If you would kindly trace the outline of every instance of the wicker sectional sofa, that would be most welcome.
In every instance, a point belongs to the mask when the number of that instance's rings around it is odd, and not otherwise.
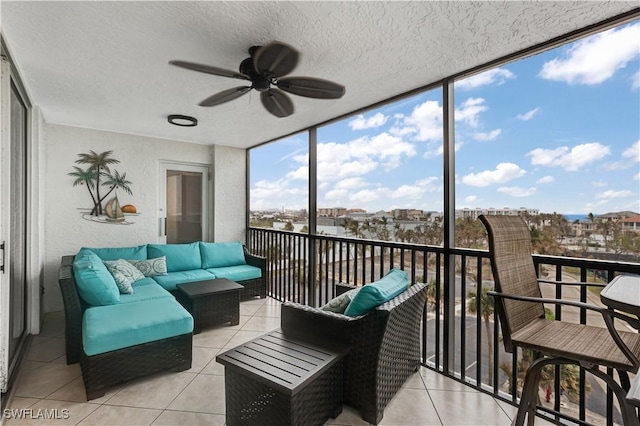
[[[80,362],[87,398],[91,400],[103,396],[107,387],[163,370],[181,371],[191,368],[193,317],[175,300],[176,284],[225,277],[244,285],[242,297],[266,297],[265,274],[266,260],[249,254],[240,243],[206,243],[198,242],[189,244],[146,245],[120,248],[82,248],[76,256],[63,256],[59,274],[59,281],[65,309],[65,331],[67,364]],[[123,294],[106,265],[120,259],[154,264],[161,260],[163,267],[158,270],[141,269],[146,273],[131,285],[131,294]]]

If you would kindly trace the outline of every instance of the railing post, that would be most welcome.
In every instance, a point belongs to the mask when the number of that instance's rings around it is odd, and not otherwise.
[[[309,130],[309,149],[309,162],[308,166],[309,170],[309,209],[308,213],[309,221],[309,269],[308,274],[309,306],[316,306],[316,297],[315,286],[317,266],[316,263],[316,246],[317,220],[317,128],[312,126]]]
[[[454,129],[455,125],[454,118],[454,82],[451,78],[443,82],[443,138],[444,202],[444,234],[443,238],[444,254],[444,292],[443,357],[443,369],[446,374],[452,374],[454,367],[455,341],[455,256],[451,251],[455,246],[455,148]]]

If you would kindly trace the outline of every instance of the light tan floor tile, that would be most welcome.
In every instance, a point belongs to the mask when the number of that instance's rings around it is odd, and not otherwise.
[[[263,305],[253,304],[241,304],[240,307],[240,315],[251,316],[253,316],[262,306]]]
[[[64,315],[64,311],[56,311],[58,312],[47,313],[43,322],[39,335],[45,337],[64,337],[65,323]]]
[[[177,397],[196,376],[196,374],[180,372],[166,372],[143,378],[133,381],[125,386],[105,403],[108,405],[116,405],[132,407],[164,409]]]
[[[13,397],[11,401],[8,403],[6,408],[11,409],[18,409],[27,408],[33,405],[39,401],[41,400],[36,398]]]
[[[232,325],[226,324],[224,325],[224,329],[229,330],[236,330],[236,331],[240,329],[245,325],[248,320],[252,318],[252,316],[246,315],[240,315],[239,318],[239,323],[236,325]]]
[[[191,373],[200,373],[211,361],[219,351],[219,348],[199,347],[192,347],[192,365],[191,369],[185,371]]]
[[[187,411],[224,415],[225,411],[225,400],[224,377],[211,375],[198,375],[167,408],[170,410]]]
[[[426,392],[418,389],[401,388],[385,409],[383,418],[380,425],[402,425],[415,426],[438,425],[442,425],[437,411]]]
[[[225,372],[224,366],[216,361],[215,357],[205,366],[201,372],[201,374],[208,374],[213,375],[224,376],[224,370]],[[217,352],[220,353],[224,352],[228,349],[221,349]]]
[[[437,411],[445,425],[510,425],[511,421],[495,400],[489,395],[478,392],[459,392],[435,390],[429,390],[429,394]]]
[[[231,340],[229,340],[225,346],[225,348],[233,348],[246,342],[250,340],[260,336],[264,334],[264,332],[258,331],[247,331],[239,330],[236,334]]]
[[[38,336],[38,339],[32,339],[26,355],[26,359],[34,361],[50,362],[66,354],[65,347],[65,342],[64,338],[54,337],[46,337]]]
[[[106,389],[104,396],[87,401],[86,396],[86,391],[82,377],[78,377],[48,396],[47,399],[78,402],[88,402],[96,404],[100,404],[105,402],[121,389],[122,386],[114,386]]]
[[[274,299],[268,298],[262,299],[255,297],[257,298],[246,299],[248,300],[241,301],[240,306],[245,305],[258,305],[262,306]]]
[[[357,425],[368,425],[368,423],[361,418],[359,412],[354,408],[347,405],[343,405],[343,409],[341,414],[335,419],[330,419],[324,424],[329,425],[342,425],[346,426]]]
[[[421,376],[418,371],[416,373],[409,377],[405,383],[404,383],[403,387],[407,388],[416,389],[426,390],[426,388]]]
[[[12,425],[75,425],[79,423],[88,416],[100,406],[96,404],[49,400],[41,400],[22,412],[22,419],[12,418],[7,421],[7,426]]]
[[[249,320],[242,328],[241,330],[246,331],[259,331],[263,333],[276,329],[280,327],[280,318],[266,317],[260,317],[256,315]]]
[[[459,382],[427,368],[421,366],[419,372],[427,389],[456,391],[465,392],[475,392],[474,389]]]
[[[157,419],[162,412],[161,410],[103,405],[78,424],[81,425],[117,425],[121,426],[134,425],[150,425]]]
[[[53,363],[42,363],[39,367],[29,369],[25,371],[20,371],[17,385],[15,391],[15,396],[38,398],[44,398],[72,381],[81,375],[79,364],[69,365]]]
[[[163,425],[170,426],[181,425],[198,426],[196,425],[223,426],[225,423],[225,416],[218,414],[212,414],[177,411],[165,410],[156,420],[153,424],[155,426]]]
[[[223,348],[229,341],[239,330],[223,329],[218,329],[214,330],[206,330],[201,333],[193,335],[193,346],[196,347],[196,346],[214,348]]]
[[[255,316],[262,317],[272,317],[277,318],[279,319],[281,315],[281,304],[273,305],[274,304],[269,304],[260,308],[255,314]]]

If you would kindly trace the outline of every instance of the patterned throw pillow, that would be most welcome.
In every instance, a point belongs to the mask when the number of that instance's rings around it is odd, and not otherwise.
[[[156,276],[167,275],[166,255],[160,257],[151,259],[143,260],[126,260],[136,268],[146,277],[151,277]]]
[[[350,290],[334,298],[320,308],[322,310],[343,314],[347,307],[351,301],[359,291],[361,287],[354,289]]]
[[[133,292],[132,284],[136,281],[144,278],[144,275],[136,268],[132,264],[122,259],[114,261],[103,261],[109,271],[113,276],[121,294],[132,294]]]

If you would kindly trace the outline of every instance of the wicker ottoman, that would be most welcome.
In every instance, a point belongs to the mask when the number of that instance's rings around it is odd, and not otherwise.
[[[335,345],[328,347],[291,338],[282,334],[281,330],[275,330],[217,356],[215,360],[225,366],[226,425],[322,425],[330,418],[335,418],[342,412],[343,392],[343,360],[349,348]]]
[[[194,316],[194,333],[199,333],[202,328],[217,324],[229,322],[231,326],[239,324],[239,306],[240,296],[243,286],[225,278],[217,279],[185,283],[177,284],[177,300]]]

